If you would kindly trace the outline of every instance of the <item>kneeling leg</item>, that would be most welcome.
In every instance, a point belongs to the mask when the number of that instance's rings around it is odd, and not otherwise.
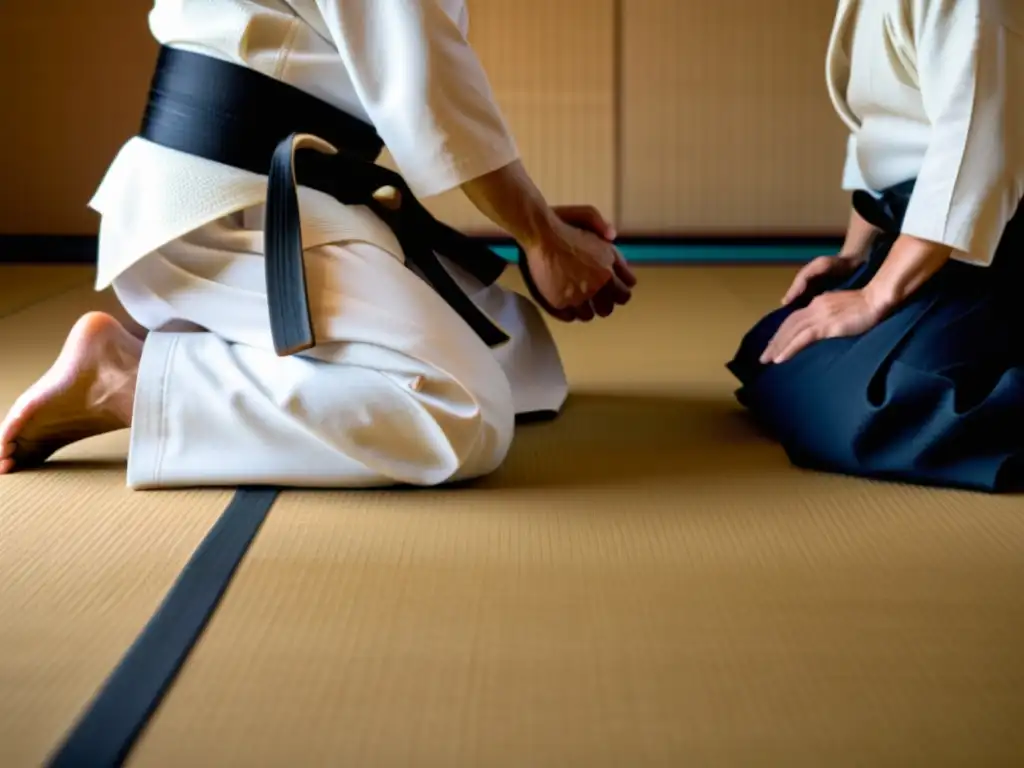
[[[374,487],[404,484],[426,486],[483,476],[498,468],[507,453],[513,436],[514,414],[510,398],[488,398],[471,391],[445,373],[399,353],[370,345],[348,344],[337,350],[332,362],[300,357],[280,357],[264,349],[230,343],[211,333],[151,333],[145,345],[139,370],[129,460],[129,486],[136,488],[248,484],[304,487]]]

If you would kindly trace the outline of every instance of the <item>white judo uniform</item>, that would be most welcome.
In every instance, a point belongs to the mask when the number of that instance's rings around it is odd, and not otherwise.
[[[135,137],[121,149],[90,204],[101,215],[97,289],[111,286],[129,314],[148,330],[139,372],[128,462],[128,486],[135,488],[244,484],[322,487],[362,487],[398,484],[429,485],[484,476],[502,464],[512,441],[516,414],[560,410],[568,392],[561,361],[545,322],[530,300],[495,285],[486,287],[448,262],[446,266],[477,306],[512,338],[507,344],[491,350],[431,287],[406,266],[396,236],[367,207],[343,205],[328,195],[302,186],[298,190],[310,309],[318,345],[300,356],[278,357],[271,338],[263,258],[263,212],[268,178],[179,152]],[[517,148],[493,99],[485,74],[467,41],[467,14],[463,0],[156,0],[149,24],[158,43],[238,63],[298,88],[374,126],[414,194],[422,198],[452,189],[517,159]]]
[[[843,176],[843,189],[879,192],[909,179],[916,179],[915,189],[902,223],[901,232],[952,247],[954,260],[982,267],[990,266],[1008,221],[1014,216],[1024,192],[1024,100],[1020,93],[1024,71],[1024,0],[840,0],[827,54],[827,84],[834,108],[850,130]]]

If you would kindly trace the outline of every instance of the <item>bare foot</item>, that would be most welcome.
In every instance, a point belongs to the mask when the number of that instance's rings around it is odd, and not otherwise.
[[[130,426],[138,366],[142,350],[142,342],[133,336],[111,315],[92,311],[80,318],[73,327],[56,361],[41,378],[19,397],[0,426],[0,474],[41,464],[56,451],[73,442]]]

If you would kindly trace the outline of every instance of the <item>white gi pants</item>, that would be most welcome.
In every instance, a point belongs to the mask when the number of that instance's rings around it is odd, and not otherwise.
[[[568,389],[556,348],[535,306],[524,297],[495,286],[485,288],[469,276],[451,269],[472,299],[514,338],[500,349],[490,350],[434,290],[390,253],[367,243],[335,244],[307,250],[305,261],[310,305],[318,346],[300,356],[277,357],[271,339],[266,300],[260,209],[227,217],[197,230],[142,259],[115,279],[113,289],[127,312],[149,331],[139,370],[128,463],[128,486],[137,489],[190,486],[279,485],[298,487],[369,487],[402,484],[427,486],[484,476],[502,464],[511,444],[516,413],[561,409]]]

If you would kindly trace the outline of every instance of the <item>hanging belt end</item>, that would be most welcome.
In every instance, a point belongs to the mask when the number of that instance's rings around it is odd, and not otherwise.
[[[311,349],[315,346],[315,342],[307,342],[305,341],[290,345],[286,345],[275,342],[275,352],[278,357],[288,357],[296,355]]]
[[[275,352],[280,357],[292,356],[316,347],[316,341],[308,315],[304,317],[293,315],[285,317],[271,314],[271,331]]]

